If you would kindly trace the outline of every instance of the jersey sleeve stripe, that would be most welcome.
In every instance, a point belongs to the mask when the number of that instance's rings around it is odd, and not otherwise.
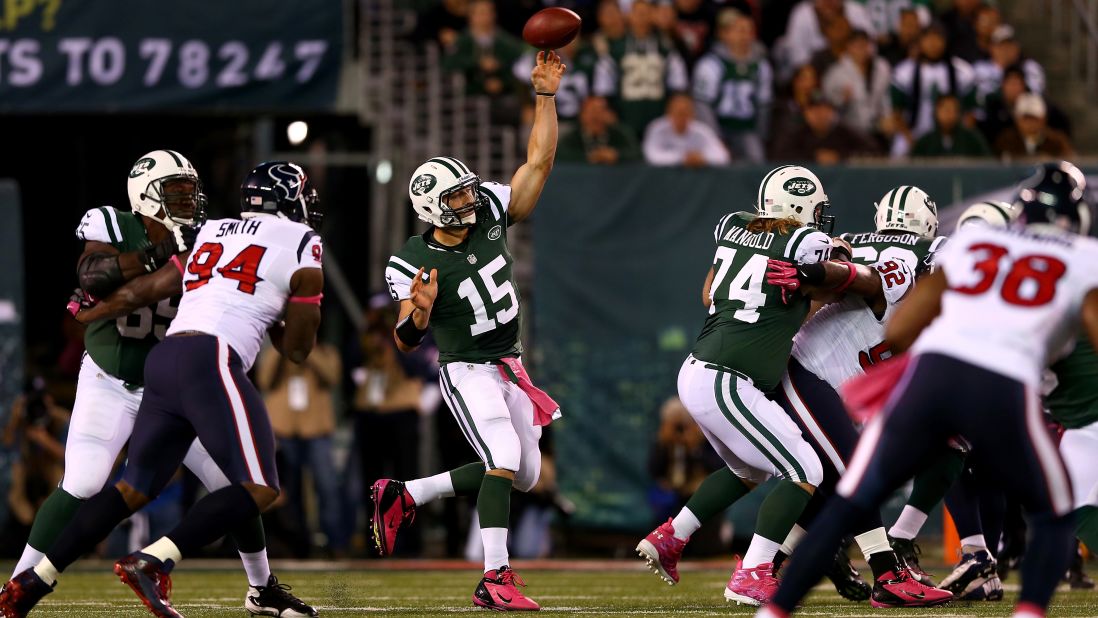
[[[489,189],[482,187],[481,191],[488,196],[491,203],[494,216],[496,220],[502,220],[503,211],[502,201]]]
[[[103,214],[109,237],[113,243],[117,243],[121,242],[122,235],[113,211],[111,208],[105,207],[100,207],[99,209]]]
[[[394,256],[390,258],[388,265],[394,269],[410,278],[414,278],[418,270],[417,268],[413,267],[408,263]]]
[[[454,174],[455,178],[460,178],[463,174],[458,171],[456,167],[446,160],[442,158],[433,158],[428,161],[430,162],[434,162],[444,166],[452,173]]]
[[[303,252],[309,243],[313,238],[317,237],[317,233],[311,230],[305,233],[301,241],[297,250],[297,258],[299,262],[302,258]]]
[[[729,213],[722,218],[718,224],[714,232],[715,240],[718,243],[724,234],[725,227],[730,219],[734,213]]]
[[[930,253],[934,253],[938,251],[948,238],[947,236],[940,236],[935,238],[931,244],[929,250]]]
[[[796,255],[796,249],[807,233],[812,229],[806,226],[795,230],[787,245],[783,256],[788,259],[794,259]]]

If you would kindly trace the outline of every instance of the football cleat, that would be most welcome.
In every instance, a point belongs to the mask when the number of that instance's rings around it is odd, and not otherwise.
[[[675,537],[671,518],[667,522],[662,524],[640,541],[636,549],[639,556],[645,558],[650,569],[670,585],[678,583],[680,579],[677,569],[678,564],[687,541],[681,540]]]
[[[486,572],[475,590],[473,597],[473,603],[477,606],[498,611],[537,611],[541,608],[537,603],[523,595],[516,585],[526,587],[525,583],[510,567],[505,565],[499,569]]]
[[[773,563],[765,563],[753,568],[742,568],[742,560],[737,562],[737,566],[730,579],[724,592],[724,597],[728,601],[754,606],[760,606],[769,602],[778,588],[778,580],[773,576]]]
[[[161,618],[182,618],[181,614],[173,608],[170,599],[171,587],[170,568],[153,556],[136,551],[115,563],[114,570],[119,579],[133,590],[151,613]]]
[[[926,607],[939,605],[949,602],[953,597],[952,593],[926,585],[914,579],[906,568],[901,567],[899,572],[890,571],[876,579],[870,599],[871,606],[875,608],[908,607]]]
[[[31,569],[27,569],[17,574],[0,589],[0,618],[24,618],[41,598],[53,591],[53,586],[47,584]]]
[[[956,567],[939,585],[940,589],[948,590],[957,598],[963,600],[984,600],[997,601],[1003,599],[1003,588],[996,569],[996,561],[992,558],[987,550],[981,550],[976,552],[963,554]]]
[[[855,602],[869,600],[871,593],[871,588],[861,576],[850,560],[848,555],[844,549],[840,549],[836,554],[832,565],[827,572],[827,576],[833,584],[837,592],[845,599]]]
[[[902,539],[889,537],[890,545],[897,556],[915,580],[927,586],[934,587],[935,583],[933,579],[929,573],[922,569],[919,563],[919,555],[921,555],[921,549],[913,539]]]
[[[1076,543],[1074,552],[1074,556],[1068,570],[1065,575],[1064,580],[1069,583],[1070,588],[1074,590],[1079,589],[1091,589],[1095,588],[1095,581],[1086,574],[1082,553],[1077,542]]]
[[[375,482],[370,490],[374,508],[372,518],[372,529],[376,548],[380,556],[391,555],[400,529],[411,524],[415,517],[415,503],[402,481],[382,479]]]
[[[276,577],[272,573],[265,586],[250,586],[246,595],[244,607],[248,613],[254,616],[272,616],[280,618],[317,618],[319,614],[314,608],[308,605],[290,593],[291,586],[279,583]]]

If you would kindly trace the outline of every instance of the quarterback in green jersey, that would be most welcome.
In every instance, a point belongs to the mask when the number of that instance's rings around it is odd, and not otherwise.
[[[540,52],[530,77],[536,96],[535,115],[528,146],[527,161],[515,173],[509,185],[483,181],[460,160],[450,157],[433,157],[413,172],[408,193],[417,216],[432,226],[421,235],[411,237],[389,261],[385,275],[392,297],[400,303],[399,320],[394,333],[398,348],[407,352],[417,347],[430,327],[439,350],[440,384],[445,399],[465,435],[482,460],[432,477],[404,482],[381,478],[373,485],[373,531],[378,550],[383,556],[391,553],[399,527],[411,521],[415,508],[440,497],[478,493],[477,508],[484,550],[484,575],[472,596],[475,605],[501,611],[536,610],[540,607],[517,589],[522,582],[508,564],[507,539],[511,488],[528,492],[539,479],[541,458],[539,442],[543,426],[560,413],[554,401],[532,384],[521,364],[519,297],[512,273],[513,260],[507,245],[508,227],[530,217],[551,170],[558,140],[555,98],[565,67],[554,52]]]
[[[824,230],[832,225],[832,217],[823,213],[830,204],[818,178],[804,167],[785,165],[770,171],[760,183],[755,213],[733,212],[721,218],[714,232],[716,251],[703,288],[703,301],[710,313],[690,355],[686,358],[678,377],[678,396],[727,466],[706,479],[676,517],[656,529],[637,545],[637,551],[668,584],[678,582],[677,563],[688,538],[707,520],[771,476],[779,482],[763,502],[751,544],[724,591],[725,599],[757,606],[767,602],[777,587],[773,562],[823,477],[823,467],[818,455],[783,409],[767,396],[778,386],[789,359],[794,336],[809,313],[810,299],[799,291],[788,294],[766,280],[769,259],[782,260],[805,266],[829,260],[832,244]]]
[[[77,267],[80,286],[69,307],[79,322],[87,324],[83,359],[65,449],[65,472],[62,482],[39,509],[15,574],[37,565],[84,501],[98,493],[109,480],[115,460],[130,437],[142,397],[145,356],[164,336],[176,312],[182,291],[178,275],[194,240],[195,226],[203,219],[206,199],[196,170],[184,156],[172,150],[156,150],[137,160],[128,176],[129,212],[106,206],[87,211],[75,233],[85,246]],[[234,535],[250,583],[245,599],[245,609],[254,615],[277,615],[289,618],[316,616],[316,611],[288,593],[270,572],[261,520],[257,518]],[[228,485],[229,481],[198,440],[194,441],[183,463],[212,491]],[[133,280],[140,280],[144,299],[122,298],[112,292]],[[120,314],[118,306],[129,308]]]

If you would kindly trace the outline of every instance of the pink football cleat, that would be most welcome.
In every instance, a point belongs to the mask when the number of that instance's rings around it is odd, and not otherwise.
[[[901,567],[898,573],[890,571],[878,578],[875,582],[871,597],[871,606],[875,608],[910,607],[926,607],[940,605],[953,599],[953,594],[948,591],[928,586],[914,579],[906,568]]]
[[[483,578],[475,590],[473,597],[474,605],[498,611],[537,611],[541,609],[537,603],[526,597],[517,589],[516,584],[525,587],[525,582],[508,566],[503,566],[497,571],[489,571],[485,573]]]
[[[371,520],[375,546],[379,554],[384,557],[392,554],[399,530],[413,522],[415,517],[415,503],[402,481],[382,479],[375,482],[370,490],[374,508]]]
[[[647,561],[649,568],[670,585],[678,583],[680,579],[677,569],[678,564],[687,541],[681,540],[675,537],[671,518],[667,522],[661,525],[643,539],[636,548],[637,553]]]
[[[777,590],[779,582],[774,576],[772,563],[765,563],[753,568],[742,568],[742,560],[737,562],[737,566],[730,579],[724,592],[726,600],[754,606],[760,606],[769,602]]]

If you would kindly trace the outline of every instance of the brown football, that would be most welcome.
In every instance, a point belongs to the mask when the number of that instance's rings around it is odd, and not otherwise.
[[[581,26],[581,18],[573,11],[558,6],[541,10],[532,16],[525,24],[522,35],[524,40],[529,44],[539,49],[546,50],[558,49],[567,45],[579,34]]]

